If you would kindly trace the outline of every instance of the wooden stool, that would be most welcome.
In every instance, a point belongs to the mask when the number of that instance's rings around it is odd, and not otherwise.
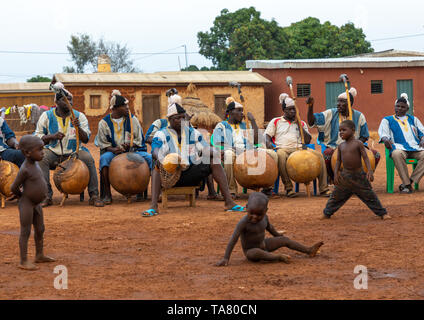
[[[190,206],[191,207],[195,207],[195,193],[198,186],[194,186],[192,187],[176,187],[168,189],[162,189],[162,204],[165,209],[168,207],[168,195],[184,195],[186,196],[186,200],[189,200]]]

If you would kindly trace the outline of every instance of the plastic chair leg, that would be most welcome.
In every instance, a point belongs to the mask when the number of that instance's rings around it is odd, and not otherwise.
[[[278,194],[279,190],[279,183],[280,177],[278,176],[275,182],[273,192],[276,194]]]
[[[414,189],[417,190],[419,190],[419,184],[417,183],[414,184]],[[413,166],[413,169],[414,171],[417,165],[417,163],[415,163],[411,166]]]

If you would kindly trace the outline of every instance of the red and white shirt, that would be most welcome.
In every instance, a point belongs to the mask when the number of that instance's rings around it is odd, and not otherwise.
[[[301,138],[298,126],[296,121],[292,122],[288,121],[283,117],[279,117],[271,120],[268,125],[265,131],[265,134],[269,135],[278,149],[294,149],[302,147]],[[307,124],[302,120],[302,125],[305,131],[309,133]]]

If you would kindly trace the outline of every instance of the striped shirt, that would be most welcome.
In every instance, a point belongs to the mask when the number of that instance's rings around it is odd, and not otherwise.
[[[314,113],[314,117],[315,121],[314,127],[317,127],[319,133],[318,138],[322,143],[328,147],[335,148],[344,141],[339,137],[339,123],[345,119],[342,115],[341,119],[337,108],[332,108],[320,113]],[[361,137],[367,139],[369,138],[369,134],[368,127],[365,117],[362,113],[356,110],[352,109],[353,114],[352,119],[355,124],[355,138],[358,139]]]

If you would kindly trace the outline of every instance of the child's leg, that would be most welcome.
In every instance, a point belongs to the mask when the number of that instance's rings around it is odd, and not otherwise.
[[[339,208],[343,206],[346,202],[352,195],[353,194],[351,190],[347,188],[342,186],[336,185],[329,199],[323,212],[325,217],[330,218],[332,214],[334,214]]]
[[[39,205],[38,205],[34,207],[33,223],[34,227],[34,237],[36,249],[36,256],[35,261],[36,263],[47,262],[51,262],[56,260],[52,258],[45,256],[43,252],[43,237],[45,228],[44,223],[43,215],[41,206]]]
[[[29,200],[23,196],[19,200],[18,206],[20,215],[20,235],[19,239],[20,255],[20,263],[19,267],[23,269],[30,270],[34,270],[38,268],[27,260],[27,256],[28,240],[30,236],[31,231],[31,227],[33,220],[33,205],[30,200]]]
[[[290,261],[290,257],[288,255],[280,254],[274,254],[266,251],[259,248],[253,248],[246,251],[246,256],[248,260],[256,262],[259,261],[281,261],[287,263],[291,262]]]
[[[355,195],[357,195],[377,216],[382,217],[387,214],[386,210],[382,205],[380,201],[375,193],[372,189],[370,182],[367,179],[365,173],[361,174],[361,179],[357,182],[356,187],[354,191]]]
[[[315,256],[320,247],[323,245],[323,242],[318,242],[312,246],[311,247],[307,247],[299,243],[284,236],[277,236],[279,237],[267,238],[266,237],[265,242],[266,250],[271,252],[282,247],[286,247],[290,249],[305,253],[311,256],[311,257]]]

